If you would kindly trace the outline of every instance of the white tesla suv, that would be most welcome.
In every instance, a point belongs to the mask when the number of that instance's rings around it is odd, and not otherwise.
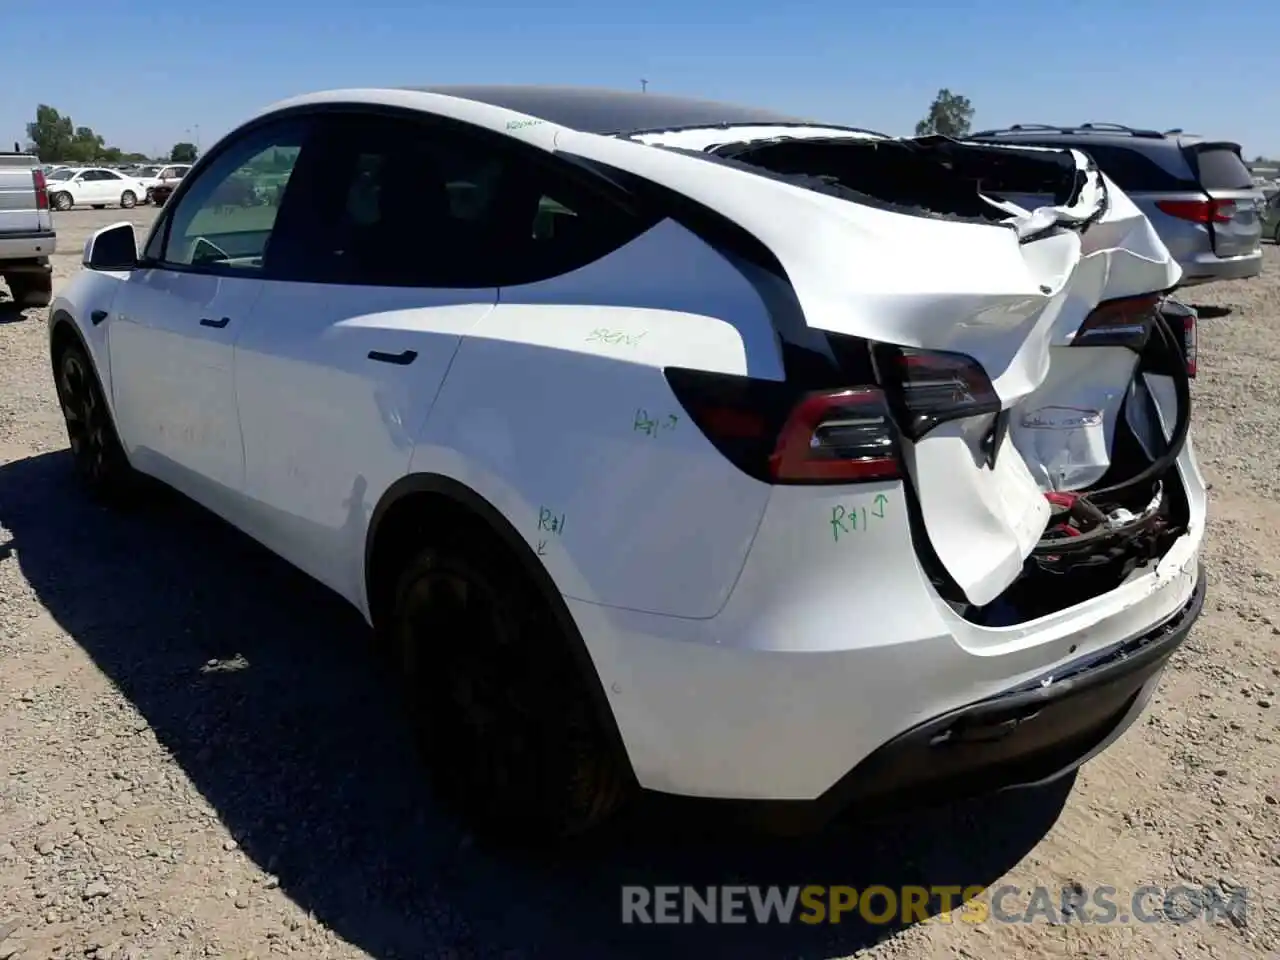
[[[177,488],[346,598],[363,612],[395,660],[438,792],[479,829],[511,836],[563,836],[600,822],[634,788],[815,812],[950,797],[1051,780],[1081,765],[1133,722],[1201,610],[1206,491],[1187,436],[1194,317],[1164,302],[1180,271],[1136,207],[1079,152],[884,136],[700,100],[572,88],[453,87],[330,91],[281,102],[225,137],[187,175],[139,250],[128,223],[102,229],[85,245],[85,267],[50,307],[50,356],[78,473],[95,496],[126,497],[143,474]],[[1026,211],[1003,196],[1049,194],[1056,205]]]

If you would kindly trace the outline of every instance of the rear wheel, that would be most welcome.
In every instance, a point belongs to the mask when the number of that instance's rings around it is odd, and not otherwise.
[[[67,429],[75,473],[90,495],[101,502],[121,502],[132,492],[136,476],[128,462],[116,431],[94,368],[84,348],[79,343],[69,343],[58,353],[56,361],[56,388]]]
[[[52,297],[52,282],[50,274],[19,274],[6,277],[12,298],[20,309],[34,308],[48,306]]]
[[[439,798],[480,834],[509,842],[547,841],[578,834],[600,822],[621,803],[627,782],[592,709],[587,686],[549,609],[513,561],[500,556],[497,546],[485,552],[465,546],[422,550],[399,578],[390,631],[417,736]]]
[[[120,200],[120,206],[125,209],[133,208],[137,202],[136,194],[132,190],[127,190],[122,193]]]
[[[73,205],[73,200],[70,194],[64,191],[54,193],[51,199],[52,204],[56,210],[62,211],[66,211],[71,209]]]

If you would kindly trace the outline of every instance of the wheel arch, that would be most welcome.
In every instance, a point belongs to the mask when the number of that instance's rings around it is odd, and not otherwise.
[[[81,330],[68,310],[61,308],[55,308],[50,317],[49,334],[49,357],[52,371],[56,377],[57,369],[57,358],[62,349],[69,343],[76,343],[84,349],[96,367],[96,358]]]
[[[551,612],[583,678],[599,725],[621,770],[633,783],[637,781],[618,724],[593,658],[580,631],[553,578],[527,542],[501,512],[482,495],[458,480],[436,473],[413,473],[399,479],[384,492],[372,512],[366,536],[363,570],[366,604],[371,624],[377,633],[382,634],[393,598],[389,595],[394,583],[394,569],[412,556],[412,544],[419,543],[405,522],[425,511],[436,511],[473,530],[477,525],[510,554]]]

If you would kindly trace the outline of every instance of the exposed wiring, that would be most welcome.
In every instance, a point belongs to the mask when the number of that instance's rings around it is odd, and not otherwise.
[[[1047,558],[1063,554],[1074,554],[1095,549],[1102,543],[1136,536],[1154,524],[1163,501],[1163,487],[1159,481],[1172,467],[1185,445],[1190,423],[1190,378],[1175,336],[1162,312],[1156,311],[1155,328],[1172,363],[1174,383],[1178,406],[1177,419],[1165,451],[1137,474],[1111,486],[1075,493],[1050,493],[1045,496],[1068,519],[1077,519],[1088,526],[1074,528],[1067,523],[1056,523],[1047,531],[1058,535],[1042,538],[1032,550],[1032,557]],[[1097,504],[1105,497],[1113,501],[1116,493],[1127,491],[1156,480],[1157,487],[1155,496],[1141,513],[1118,524]]]

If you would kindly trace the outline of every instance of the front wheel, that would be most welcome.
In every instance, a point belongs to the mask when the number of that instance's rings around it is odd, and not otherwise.
[[[624,799],[628,782],[592,707],[587,685],[547,604],[512,560],[493,544],[488,551],[466,546],[424,549],[400,576],[390,631],[417,734],[437,795],[478,834],[502,841],[536,842],[560,839],[580,833],[604,820]]]
[[[51,201],[55,209],[61,211],[66,211],[71,209],[73,205],[73,200],[70,194],[64,191],[61,191],[54,194]]]
[[[129,209],[134,207],[138,201],[136,195],[132,190],[127,190],[122,193],[120,200],[120,206],[124,209]]]
[[[75,473],[91,497],[102,502],[122,502],[133,489],[135,476],[120,442],[95,371],[85,350],[79,343],[70,343],[63,348],[56,358],[56,389],[66,424]]]

